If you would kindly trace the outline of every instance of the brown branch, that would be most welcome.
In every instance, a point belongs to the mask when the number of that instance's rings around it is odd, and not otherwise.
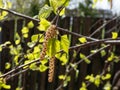
[[[75,36],[80,37],[84,37],[90,40],[97,41],[99,40],[97,39],[86,36],[73,32],[72,32],[68,30],[63,28],[57,27],[58,30],[62,31]]]
[[[20,17],[34,21],[40,22],[39,21],[38,19],[35,19],[29,16],[16,12],[15,11],[3,8],[0,8],[0,10],[2,10],[10,13],[16,16]]]
[[[90,36],[91,37],[101,30],[103,28],[108,24],[113,21],[117,19],[118,18],[120,17],[118,16],[116,17],[115,17],[112,19],[106,22],[101,26],[94,31]]]
[[[3,77],[7,77],[5,76],[9,75],[14,72],[22,68],[31,64],[39,61],[41,59],[38,59],[34,60],[26,64],[21,65],[16,68],[15,68],[4,74],[0,76],[0,78]]]

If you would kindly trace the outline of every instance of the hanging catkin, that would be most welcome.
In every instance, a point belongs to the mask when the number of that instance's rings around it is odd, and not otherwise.
[[[55,65],[55,56],[54,56],[50,58],[49,62],[49,66],[48,77],[48,82],[52,82],[53,80],[54,73]]]
[[[43,60],[45,57],[47,49],[47,47],[49,39],[53,38],[56,34],[56,26],[54,25],[50,25],[50,26],[47,30],[45,34],[45,38],[43,43],[43,47],[41,52],[40,55],[40,60]]]

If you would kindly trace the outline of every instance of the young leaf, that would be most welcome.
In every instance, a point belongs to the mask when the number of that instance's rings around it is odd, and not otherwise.
[[[39,68],[40,72],[43,72],[47,70],[48,68],[48,67],[42,64],[41,64]]]
[[[22,34],[25,34],[29,32],[29,29],[27,27],[23,27],[21,31],[22,31]]]
[[[20,40],[19,39],[15,41],[16,46],[17,45],[20,44]]]
[[[94,84],[98,87],[99,87],[101,81],[100,78],[101,78],[100,75],[97,75],[95,78]]]
[[[0,44],[0,53],[2,50],[2,46]]]
[[[53,9],[54,13],[57,14],[58,7],[59,8],[62,6],[63,7],[68,5],[70,0],[49,0],[50,4],[50,5]],[[58,2],[59,2],[59,3],[58,4]]]
[[[62,62],[62,65],[66,65],[68,61],[68,58],[66,53],[61,54],[62,53],[57,54],[54,56]]]
[[[6,64],[5,62],[5,69],[10,69],[11,65],[8,61]]]
[[[84,54],[80,53],[80,58],[84,60],[87,64],[90,64],[92,62],[87,58],[86,57]]]
[[[9,85],[7,85],[3,83],[2,86],[4,89],[10,89],[12,87]]]
[[[27,25],[28,28],[30,29],[34,27],[34,24],[31,20]]]
[[[30,65],[29,68],[34,71],[34,70],[38,70],[38,68],[36,64],[37,63],[34,63]]]
[[[51,6],[50,8],[46,3],[41,9],[39,12],[38,18],[41,19],[42,18],[46,18],[51,14],[52,10]]]
[[[60,80],[64,80],[65,79],[65,75],[59,75],[59,77],[58,77]]]
[[[86,43],[87,41],[88,40],[84,37],[80,37],[82,38],[79,38],[79,41],[82,43]]]
[[[64,52],[68,53],[69,47],[69,43],[70,45],[69,38],[68,40],[67,35],[63,35],[62,37],[61,35],[61,40],[60,45],[61,43],[61,48]]]
[[[40,26],[39,24],[38,28],[41,32],[42,31],[46,31],[47,29],[51,24],[50,22],[43,18],[39,19],[41,20],[40,22]]]
[[[60,41],[55,38],[53,38],[48,41],[47,51],[47,55],[50,57],[54,56],[59,50],[60,52]]]
[[[104,50],[103,50],[100,52],[102,57],[104,57],[106,55],[106,51]]]
[[[112,32],[112,39],[116,39],[118,36],[118,32]]]

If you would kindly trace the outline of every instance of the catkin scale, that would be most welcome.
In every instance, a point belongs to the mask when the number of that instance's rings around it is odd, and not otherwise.
[[[48,77],[48,82],[52,82],[53,80],[54,73],[55,65],[55,56],[54,56],[50,58],[49,62],[49,66]]]

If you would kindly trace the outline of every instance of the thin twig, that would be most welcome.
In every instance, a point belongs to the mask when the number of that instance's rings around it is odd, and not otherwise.
[[[4,77],[20,69],[31,64],[39,61],[41,59],[37,59],[35,60],[34,60],[26,64],[21,65],[16,68],[15,68],[4,74],[0,76],[0,78],[3,77]]]
[[[27,19],[34,21],[40,22],[39,21],[38,19],[35,19],[29,16],[16,12],[15,11],[3,8],[0,8],[0,10],[2,10],[10,13],[16,16],[17,16]]]
[[[116,17],[115,17],[112,19],[108,21],[98,28],[89,36],[91,37],[101,30],[103,28],[111,22],[117,19],[118,18],[120,17],[118,16]]]
[[[86,36],[73,32],[72,32],[68,30],[63,28],[57,27],[58,30],[62,31],[75,36],[80,37],[84,37],[90,40],[97,41],[99,40],[97,39]]]
[[[88,59],[100,52],[101,50],[103,50],[109,47],[110,45],[107,45],[107,46],[100,48],[98,51],[95,52],[95,53],[91,54],[86,57]],[[74,67],[71,67],[69,69],[67,67],[66,72],[65,74],[67,78],[68,74],[73,70],[74,70]],[[81,63],[84,61],[84,59],[79,60],[78,62],[74,63],[75,66],[79,65]],[[58,88],[54,90],[60,90],[63,87],[63,83],[60,86],[58,86]],[[63,81],[64,82],[64,81]]]

